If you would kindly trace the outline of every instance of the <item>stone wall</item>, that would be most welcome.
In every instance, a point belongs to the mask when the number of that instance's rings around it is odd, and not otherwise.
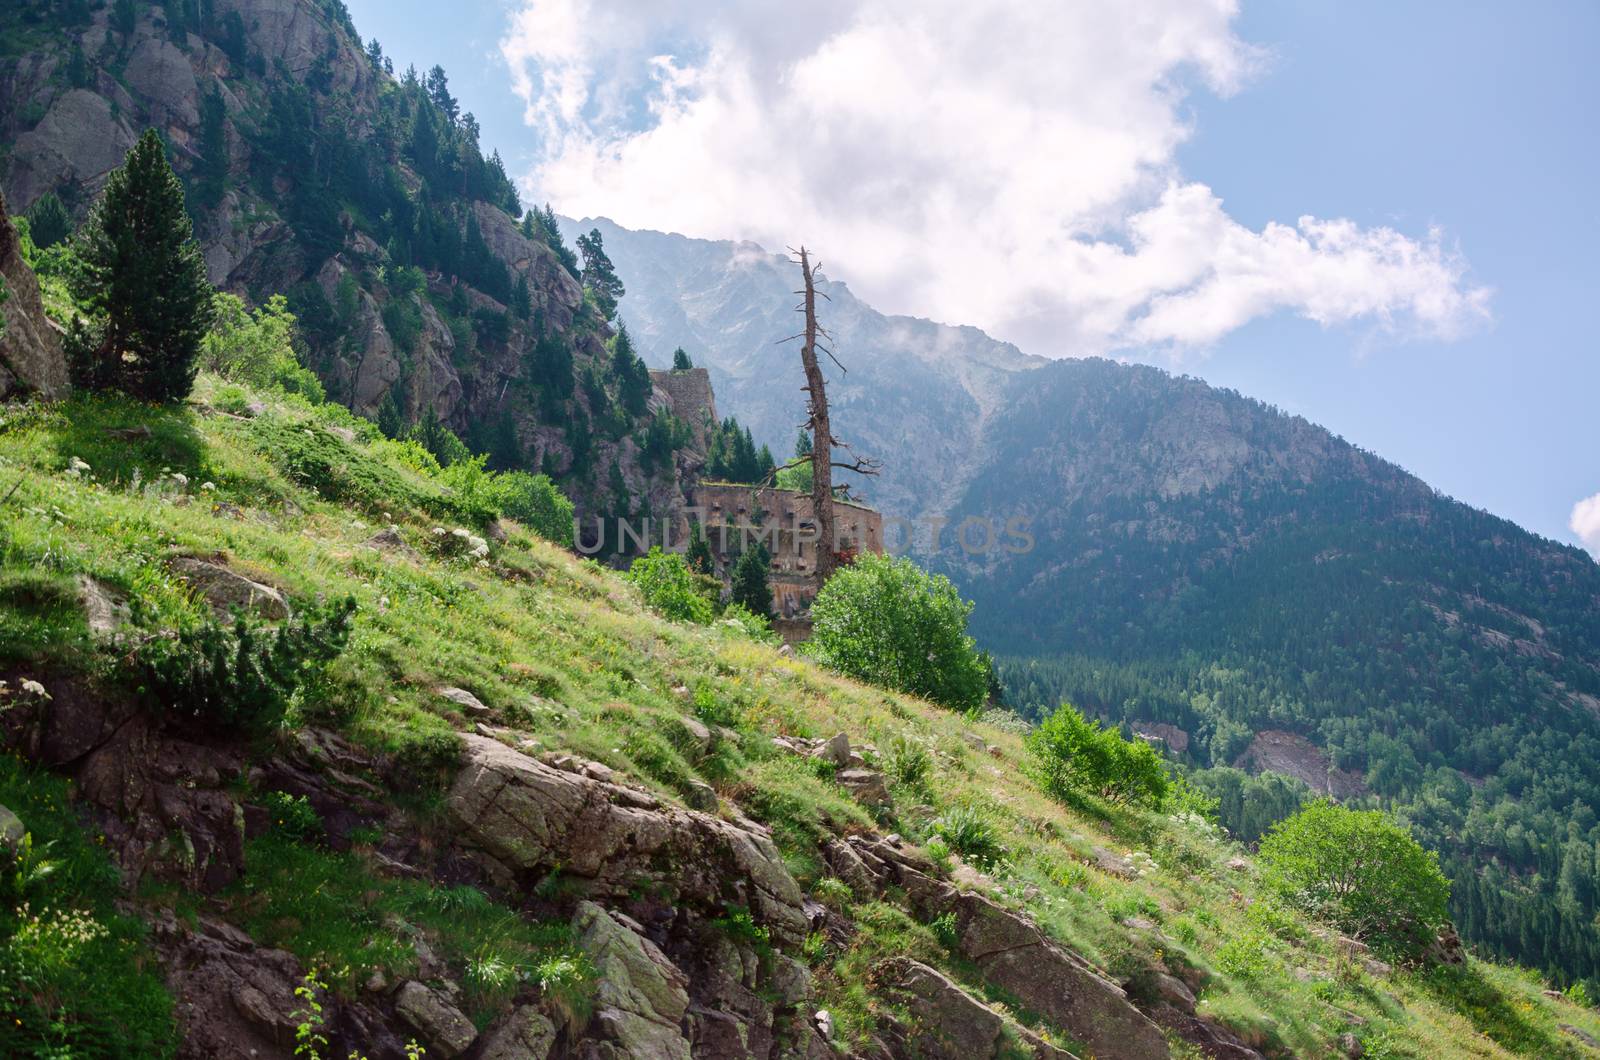
[[[654,388],[666,397],[671,413],[689,425],[693,434],[693,443],[703,457],[709,449],[710,428],[717,420],[714,396],[708,370],[704,368],[692,368],[683,371],[651,370],[650,375]]]
[[[773,557],[770,577],[776,615],[792,619],[807,612],[818,589],[815,573],[818,540],[812,500],[809,494],[741,485],[701,483],[690,490],[690,515],[702,523],[719,572],[725,576],[745,548],[764,543]],[[841,500],[835,504],[837,551],[847,556],[883,550],[882,517],[877,511]]]

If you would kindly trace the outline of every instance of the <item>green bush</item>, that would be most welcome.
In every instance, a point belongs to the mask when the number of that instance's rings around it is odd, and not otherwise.
[[[1380,811],[1356,811],[1319,799],[1274,827],[1261,844],[1259,857],[1265,882],[1285,900],[1330,923],[1351,936],[1393,954],[1415,958],[1436,939],[1439,928],[1446,922],[1450,887],[1439,866],[1437,855],[1419,845],[1406,829]]]
[[[355,600],[351,598],[306,611],[270,630],[238,617],[231,626],[212,621],[143,643],[130,659],[136,682],[150,707],[169,717],[250,732],[269,731],[281,721],[295,691],[318,678],[325,667],[342,652],[348,639]]]
[[[515,520],[546,539],[564,547],[572,548],[574,537],[573,504],[546,475],[514,471],[498,474],[495,479],[494,489],[501,514]]]
[[[1124,740],[1116,730],[1102,728],[1098,722],[1089,720],[1068,704],[1064,704],[1026,737],[1026,745],[1033,758],[1034,775],[1047,792],[1060,801],[1070,801],[1085,792],[1116,801],[1138,804],[1158,804],[1168,791],[1169,779],[1158,754],[1142,740]]]
[[[296,320],[283,296],[275,295],[262,307],[252,312],[239,297],[221,291],[213,297],[214,322],[201,344],[200,366],[228,379],[263,388],[274,388],[302,396],[314,403],[321,403],[326,397],[321,384],[314,374],[302,364],[296,351]]]
[[[715,603],[705,595],[705,588],[680,554],[663,552],[658,546],[651,548],[648,554],[635,560],[625,577],[642,591],[647,606],[670,619],[701,624],[708,624],[715,615]]]
[[[818,594],[812,607],[813,635],[805,650],[817,661],[849,677],[919,696],[957,710],[980,708],[987,694],[990,673],[965,628],[972,605],[963,601],[946,577],[929,575],[907,559],[869,554],[835,573]]]

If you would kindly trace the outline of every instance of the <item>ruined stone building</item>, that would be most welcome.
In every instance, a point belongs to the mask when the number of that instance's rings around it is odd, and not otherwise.
[[[701,367],[682,371],[651,371],[657,401],[690,426],[694,438],[690,459],[700,458],[700,466],[685,469],[687,509],[671,532],[672,546],[682,549],[688,540],[690,520],[700,523],[711,550],[717,574],[726,581],[743,549],[762,543],[773,557],[769,577],[774,599],[774,626],[789,640],[803,639],[809,632],[809,608],[820,587],[816,577],[817,531],[811,495],[774,488],[702,480],[711,426],[717,419],[709,373]],[[848,501],[835,501],[837,551],[845,558],[884,551],[881,514],[869,508]]]

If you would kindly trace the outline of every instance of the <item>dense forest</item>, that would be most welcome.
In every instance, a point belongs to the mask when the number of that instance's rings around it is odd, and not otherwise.
[[[1328,768],[1359,778],[1359,801],[1382,805],[1410,821],[1438,850],[1454,883],[1453,916],[1472,943],[1567,979],[1600,977],[1595,872],[1600,800],[1600,568],[1579,551],[1537,538],[1512,524],[1436,494],[1407,474],[1295,418],[1195,381],[1103,362],[1077,362],[1044,369],[1036,393],[1014,405],[997,458],[1017,469],[1007,478],[981,476],[965,503],[974,511],[1028,510],[1030,486],[1052,502],[1033,511],[1036,552],[982,572],[962,571],[985,643],[1008,645],[998,669],[1012,703],[1036,716],[1064,700],[1118,723],[1167,722],[1188,735],[1184,756],[1222,801],[1226,823],[1248,839],[1296,807],[1308,788],[1234,770],[1263,729],[1304,735],[1326,754]]]

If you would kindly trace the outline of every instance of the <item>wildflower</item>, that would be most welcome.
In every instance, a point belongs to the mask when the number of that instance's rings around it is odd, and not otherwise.
[[[213,482],[207,481],[202,484],[200,488],[203,491],[214,491],[217,487]]]
[[[52,698],[41,683],[32,679],[23,679],[20,686],[23,692],[27,693],[40,699],[48,701]]]
[[[180,472],[173,472],[170,476],[173,481],[181,488],[187,487],[189,480],[187,476]]]

